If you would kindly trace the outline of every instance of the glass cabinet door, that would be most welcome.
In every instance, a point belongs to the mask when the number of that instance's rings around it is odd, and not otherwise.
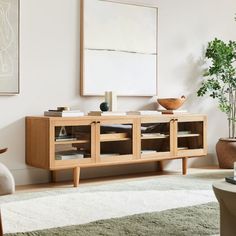
[[[197,154],[201,154],[201,153],[198,152],[202,152],[204,155],[206,151],[205,139],[206,133],[205,135],[206,130],[204,127],[206,122],[202,119],[197,121],[191,120],[185,120],[187,121],[182,120],[178,120],[177,125],[177,154],[180,155],[185,155],[188,153],[194,154],[196,152]]]
[[[133,120],[129,120],[125,119],[125,121],[121,120],[104,120],[97,122],[98,144],[97,150],[98,156],[98,161],[120,161],[126,159],[132,159],[134,156],[134,132],[135,132]]]
[[[52,140],[54,145],[53,152],[53,159],[56,165],[66,165],[66,163],[71,164],[76,163],[74,164],[83,163],[90,163],[95,161],[95,154],[92,146],[94,142],[95,137],[93,133],[95,128],[90,124],[81,124],[75,125],[77,124],[69,125],[59,125],[53,126],[54,140]]]
[[[140,129],[141,137],[141,158],[148,158],[160,156],[164,157],[166,156],[170,156],[172,149],[173,149],[172,144],[172,124],[170,120],[150,121],[145,121],[145,120],[141,122],[141,131]]]

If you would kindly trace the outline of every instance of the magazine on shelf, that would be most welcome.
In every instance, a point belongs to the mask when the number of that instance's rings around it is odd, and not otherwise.
[[[179,147],[176,149],[181,150],[187,150],[189,148],[187,147]]]
[[[176,134],[181,135],[191,134],[191,131],[177,131],[179,132]]]
[[[154,154],[158,152],[155,150],[141,150],[141,154]]]
[[[118,111],[91,111],[87,114],[90,116],[121,116],[126,115],[126,112]]]
[[[142,133],[141,136],[144,137],[165,137],[168,135],[161,133]]]
[[[44,114],[44,116],[60,117],[75,117],[84,116],[84,112],[77,110],[62,111],[52,110],[48,110],[50,111],[45,111]]]
[[[75,141],[78,139],[76,137],[68,136],[57,136],[56,138],[55,136],[55,141],[63,142],[64,141]]]
[[[125,113],[128,115],[159,115],[163,114],[159,111],[153,110],[142,110],[138,111],[129,111]]]
[[[61,151],[56,153],[56,160],[66,160],[77,159],[84,158],[84,153],[79,152],[76,150],[69,150],[65,151]]]

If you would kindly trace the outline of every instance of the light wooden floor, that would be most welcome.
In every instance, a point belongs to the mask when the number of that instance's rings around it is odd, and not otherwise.
[[[130,180],[137,179],[139,180],[154,177],[152,176],[175,175],[182,175],[181,171],[177,172],[171,171],[163,171],[161,172],[152,172],[136,174],[129,175],[125,175],[108,177],[98,178],[92,179],[80,180],[80,186],[93,185],[98,185],[103,183],[112,182],[117,182]],[[16,187],[16,192],[24,192],[41,191],[45,191],[54,188],[61,188],[61,189],[74,187],[73,186],[73,182],[71,181],[69,182],[48,183],[41,184],[25,185]],[[203,168],[189,168],[188,170],[188,174],[206,172],[219,170],[218,167],[205,167]]]
[[[98,185],[103,183],[112,182],[124,181],[132,179],[139,179],[151,177],[159,175],[164,175],[179,174],[176,172],[171,172],[164,171],[160,172],[154,172],[135,174],[126,175],[122,175],[107,177],[103,177],[91,179],[81,179],[80,182],[79,186],[94,185]],[[50,183],[36,184],[28,185],[16,186],[16,192],[17,192],[40,191],[55,188],[68,188],[73,187],[73,182],[71,181],[69,181],[64,182]]]

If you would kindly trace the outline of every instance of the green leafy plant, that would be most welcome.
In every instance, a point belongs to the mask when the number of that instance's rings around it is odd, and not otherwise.
[[[214,99],[218,99],[219,108],[222,112],[226,113],[228,119],[229,133],[229,138],[235,138],[236,116],[236,69],[235,65],[236,59],[236,41],[230,41],[227,43],[216,38],[214,40],[209,42],[206,51],[205,55],[208,66],[204,74],[204,80],[200,88],[197,92],[197,96],[203,96],[207,94]]]

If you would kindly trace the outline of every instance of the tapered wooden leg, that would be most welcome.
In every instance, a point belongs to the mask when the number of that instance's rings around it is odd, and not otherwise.
[[[187,173],[187,159],[189,158],[185,157],[183,158],[182,159],[182,171],[183,175],[186,175]]]
[[[73,170],[74,185],[74,187],[78,187],[79,183],[80,173],[80,167],[75,167]]]
[[[57,179],[57,173],[54,169],[52,172],[51,170],[51,182],[56,183]]]
[[[2,223],[1,210],[0,212],[0,236],[3,236],[3,228]]]
[[[163,171],[163,161],[158,161],[157,164],[157,170],[161,172]]]

